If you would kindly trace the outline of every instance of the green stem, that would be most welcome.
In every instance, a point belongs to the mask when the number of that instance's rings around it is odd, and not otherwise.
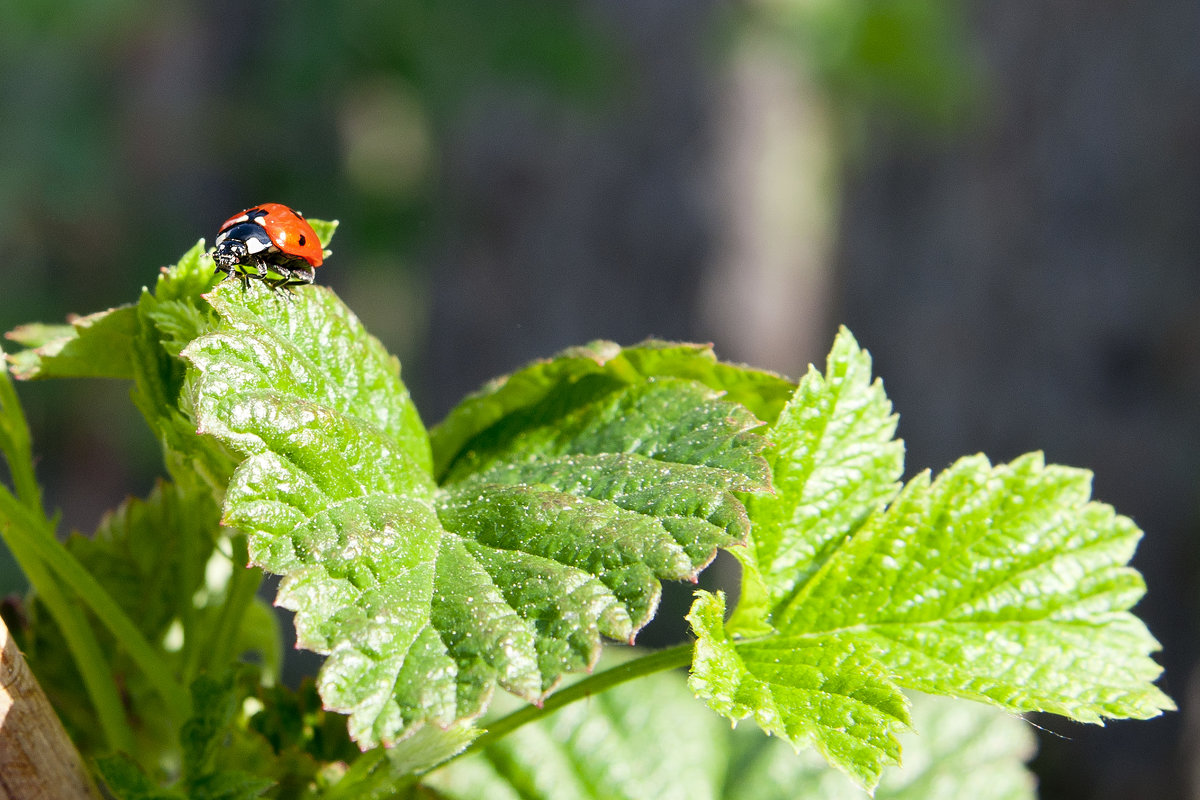
[[[600,693],[624,682],[658,672],[687,666],[692,662],[693,644],[688,642],[634,659],[579,681],[553,694],[540,706],[528,705],[489,724],[486,731],[461,752],[442,764],[481,751],[518,728],[541,719],[569,704]]]
[[[32,445],[26,420],[0,352],[0,442],[16,496],[0,486],[0,535],[57,626],[76,665],[86,693],[91,702],[107,745],[113,749],[133,752],[134,743],[116,681],[93,630],[80,608],[69,600],[45,562],[37,556],[29,541],[54,541],[54,524],[45,518],[41,503],[41,492],[33,468]]]
[[[26,418],[4,364],[0,363],[0,423],[8,435],[9,452],[5,454],[16,497],[21,503],[31,509],[41,510],[41,491],[33,470],[32,447]],[[4,360],[4,354],[0,352],[0,362]]]
[[[15,554],[19,549],[25,554],[26,562],[21,565],[33,584],[35,575],[25,568],[35,558],[75,592],[117,639],[163,700],[173,718],[181,722],[190,715],[191,703],[187,692],[172,676],[171,670],[120,607],[100,584],[48,530],[42,531],[43,527],[24,506],[15,502],[6,491],[0,494],[0,512],[8,516],[14,523],[9,529],[10,547]],[[46,587],[34,583],[34,588],[42,593]]]
[[[238,534],[231,537],[233,570],[227,588],[226,599],[216,624],[208,639],[204,654],[205,666],[211,671],[227,668],[233,657],[232,650],[247,609],[252,601],[262,581],[262,571],[256,568],[245,566],[249,560],[246,535]]]
[[[385,763],[386,753],[385,748],[379,747],[364,753],[353,761],[345,773],[336,784],[328,788],[322,796],[326,800],[360,800],[377,797],[380,788],[389,789],[388,796],[395,796],[391,790],[399,790],[406,782],[394,780],[387,769],[379,769]]]
[[[5,543],[61,632],[95,711],[107,744],[111,749],[134,753],[134,743],[114,676],[93,631],[79,607],[69,601],[55,579],[25,541],[38,535],[14,530],[22,523],[11,521],[0,526]],[[0,488],[0,515],[6,515],[12,496]]]

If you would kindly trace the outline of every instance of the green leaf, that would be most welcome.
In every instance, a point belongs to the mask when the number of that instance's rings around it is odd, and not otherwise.
[[[230,657],[257,650],[266,675],[277,675],[281,645],[275,616],[262,603],[252,604],[240,618],[224,620],[229,613],[226,585],[205,575],[210,568],[235,568],[217,551],[219,511],[209,492],[201,489],[186,490],[174,484],[160,482],[146,499],[131,498],[106,516],[93,535],[72,534],[65,546],[157,652],[173,678],[178,674],[189,675],[209,664],[207,659],[230,639],[232,646],[224,650]],[[62,633],[48,616],[39,596],[29,606],[36,633],[27,653],[41,683],[72,732],[75,743],[86,753],[102,747],[92,705],[82,693],[80,676]],[[179,719],[171,717],[156,684],[130,656],[124,644],[114,639],[90,612],[86,618],[102,646],[107,666],[120,684],[123,703],[130,714],[137,747],[135,754],[143,763],[154,763],[172,746]]]
[[[440,530],[433,507],[427,443],[420,421],[398,376],[398,365],[326,289],[305,290],[289,301],[258,285],[247,291],[226,283],[209,296],[225,321],[217,333],[198,339],[184,352],[200,369],[196,409],[202,431],[249,455],[237,471],[227,491],[226,520],[249,531],[252,562],[286,576],[276,602],[297,612],[296,623],[300,646],[331,654],[320,680],[323,698],[335,709],[350,713],[354,736],[372,742],[396,739],[407,723],[430,716],[446,725],[455,718],[454,702],[426,705],[427,701],[453,691],[453,665],[429,623],[436,547]]]
[[[350,714],[350,732],[363,746],[399,741],[429,722],[447,728],[481,715],[496,685],[534,702],[552,690],[565,672],[589,668],[598,658],[601,634],[628,639],[654,612],[663,579],[693,578],[716,550],[745,536],[748,520],[732,491],[764,488],[763,440],[748,432],[759,421],[706,386],[676,377],[563,382],[526,418],[519,436],[495,430],[460,461],[452,484],[439,490],[431,480],[429,444],[392,360],[327,290],[305,287],[287,301],[264,289],[221,286],[209,296],[223,323],[183,351],[197,368],[194,397],[200,429],[247,456],[227,489],[226,521],[249,532],[251,559],[285,576],[277,602],[295,611],[300,645],[329,655],[318,684],[327,706]]]
[[[315,219],[306,219],[318,237],[323,247],[328,247],[333,236],[339,224],[337,220],[330,221]],[[328,256],[328,250],[325,255]]]
[[[193,715],[180,729],[183,760],[183,774],[180,782],[188,797],[198,800],[250,800],[261,795],[274,785],[272,780],[240,770],[226,768],[221,762],[235,744],[234,735],[243,695],[231,672],[223,680],[204,675],[194,681],[191,687]],[[264,765],[260,763],[255,766],[261,769]]]
[[[93,535],[74,534],[68,541],[68,548],[91,573],[99,578],[107,591],[150,640],[159,640],[181,609],[192,605],[193,597],[204,581],[204,569],[216,544],[220,511],[208,496],[188,492],[161,480],[146,499],[130,498],[114,511],[106,515]]]
[[[135,308],[131,304],[71,319],[70,325],[54,325],[32,324],[21,326],[5,335],[29,349],[8,356],[14,376],[20,379],[69,378],[75,377],[127,379],[133,377],[130,353],[136,322]]]
[[[140,766],[129,756],[121,754],[98,757],[95,762],[99,774],[109,794],[119,800],[182,800],[184,795],[176,791],[162,788],[147,776]]]
[[[693,380],[723,394],[727,400],[744,406],[764,422],[773,421],[794,389],[793,383],[771,373],[718,362],[710,346],[650,341],[625,349],[612,342],[598,341],[582,347],[570,348],[551,358],[536,362],[510,375],[499,377],[462,401],[430,434],[435,460],[435,475],[442,481],[455,460],[479,448],[522,435],[526,426],[544,424],[567,414],[575,404],[585,404],[604,393],[654,377]]]
[[[744,725],[732,731],[692,700],[678,673],[661,673],[615,687],[581,704],[571,705],[488,746],[480,753],[454,762],[424,777],[424,787],[448,798],[587,800],[591,798],[642,800],[669,798],[744,800],[862,800],[864,793],[851,779],[829,767],[812,751],[797,754],[789,744]],[[912,717],[921,733],[902,732],[904,766],[887,768],[874,795],[881,800],[1034,800],[1034,779],[1022,764],[1033,752],[1032,728],[1024,721],[985,706],[919,695],[913,700]]]
[[[914,478],[886,511],[872,518],[829,559],[820,573],[774,614],[774,625],[787,632],[826,633],[842,642],[869,645],[903,685],[925,691],[987,701],[1013,711],[1048,711],[1097,724],[1105,717],[1150,718],[1175,705],[1151,683],[1162,670],[1148,655],[1160,647],[1142,623],[1128,611],[1145,592],[1142,577],[1127,564],[1142,533],[1133,522],[1100,503],[1089,502],[1091,475],[1084,470],[1046,464],[1036,452],[995,468],[982,456],[962,458],[931,483],[927,473]]]
[[[798,749],[812,744],[829,762],[867,788],[875,787],[885,766],[899,763],[900,747],[896,734],[910,723],[907,700],[868,648],[830,636],[772,636],[757,640],[738,642],[730,638],[723,625],[724,595],[700,592],[688,618],[697,637],[690,681],[693,691],[715,711],[735,721],[752,716],[761,729],[791,742]]]
[[[234,719],[239,699],[231,675],[222,682],[210,676],[202,676],[191,684],[193,715],[183,726],[180,732],[183,758],[183,778],[187,785],[212,772],[225,730]]]
[[[768,611],[812,575],[847,534],[895,495],[903,468],[903,443],[893,439],[897,419],[879,381],[872,381],[870,355],[861,349],[848,330],[842,327],[835,340],[823,374],[811,367],[770,431],[774,446],[766,453],[773,470],[774,494],[747,498],[747,509],[755,524],[748,548],[734,551],[751,575],[729,629],[747,634],[759,631]]]
[[[586,702],[569,705],[535,725],[527,725],[476,754],[438,770],[426,778],[427,784],[446,798],[488,798],[492,800],[702,800],[721,796],[718,790],[728,755],[728,729],[692,699],[678,674],[658,674],[605,691]]]
[[[12,485],[14,502],[20,502],[32,508],[41,508],[41,489],[35,477],[30,431],[18,397],[9,374],[8,363],[0,349],[0,453],[7,467],[7,473]],[[0,493],[7,493],[6,488],[0,483]]]
[[[913,731],[900,734],[904,765],[886,769],[873,797],[880,800],[1035,800],[1036,779],[1023,765],[1033,754],[1035,742],[1031,727],[1020,718],[977,704],[919,695],[912,700]],[[732,738],[734,751],[721,796],[727,800],[862,800],[864,792],[846,776],[829,769],[814,753],[798,753],[750,729],[739,728]]]
[[[709,600],[699,601],[691,618],[700,639],[692,688],[718,711],[734,719],[751,715],[766,729],[815,744],[835,764],[869,788],[895,754],[889,720],[865,722],[862,736],[872,747],[859,752],[831,747],[819,722],[823,707],[808,696],[775,691],[764,669],[787,677],[851,655],[869,662],[847,668],[870,680],[872,696],[893,698],[896,686],[988,702],[1012,711],[1050,711],[1093,723],[1105,717],[1151,717],[1174,704],[1151,684],[1161,670],[1148,656],[1159,646],[1129,610],[1145,590],[1140,576],[1126,565],[1141,535],[1134,523],[1090,499],[1090,475],[1082,470],[1044,465],[1039,453],[994,468],[981,456],[961,460],[932,482],[925,473],[898,490],[903,447],[892,439],[896,420],[878,382],[871,379],[869,357],[843,328],[837,337],[824,374],[811,370],[768,433],[775,494],[746,499],[754,526],[746,549],[734,551],[744,565],[741,600],[725,631]],[[783,718],[804,735],[780,732]],[[820,642],[820,656],[796,643]]]

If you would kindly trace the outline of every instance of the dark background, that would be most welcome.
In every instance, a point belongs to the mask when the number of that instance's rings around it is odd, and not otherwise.
[[[911,473],[980,450],[1001,461],[1040,448],[1048,459],[1094,469],[1096,496],[1134,518],[1147,533],[1135,560],[1150,588],[1138,610],[1165,646],[1163,687],[1184,711],[1097,729],[1047,717],[1037,762],[1044,798],[1197,798],[1195,716],[1200,442],[1200,7],[1196,0],[1005,0],[770,0],[736,3],[707,0],[400,0],[351,3],[68,1],[5,0],[0,11],[0,328],[128,303],[155,274],[238,209],[270,199],[343,223],[319,280],[334,287],[405,364],[405,377],[429,424],[478,383],[532,358],[599,337],[631,343],[651,335],[716,342],[719,354],[796,375],[823,356],[840,322],[871,350],[900,416]],[[50,502],[85,531],[127,492],[146,493],[158,469],[158,453],[119,384],[22,385]]]

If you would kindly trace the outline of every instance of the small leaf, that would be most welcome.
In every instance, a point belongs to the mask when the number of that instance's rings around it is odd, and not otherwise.
[[[236,683],[231,675],[222,681],[208,676],[201,676],[191,685],[193,715],[183,726],[180,732],[183,758],[183,776],[181,782],[190,798],[214,800],[248,800],[259,796],[273,786],[273,781],[241,771],[223,768],[218,761],[228,747],[241,699]]]
[[[747,498],[747,508],[754,522],[753,536],[745,551],[735,550],[747,570],[769,591],[767,596],[758,596],[750,583],[730,624],[732,630],[747,632],[762,621],[766,613],[818,569],[832,550],[863,520],[897,493],[903,466],[903,444],[893,438],[897,419],[879,381],[871,379],[871,360],[845,328],[840,329],[828,358],[824,376],[811,367],[770,431],[774,446],[766,453],[773,469],[774,494]]]
[[[24,380],[33,379],[81,377],[96,378],[133,378],[130,353],[136,322],[135,306],[127,305],[72,319],[70,324],[50,326],[39,324],[24,325],[8,333],[6,337],[30,348],[8,356],[14,377]]]
[[[699,593],[688,618],[698,638],[690,681],[693,691],[717,712],[735,721],[751,716],[764,731],[784,738],[798,749],[812,744],[830,763],[870,790],[877,784],[885,766],[899,763],[900,748],[896,733],[909,724],[908,703],[886,671],[866,649],[830,636],[769,636],[759,640],[737,641],[729,638],[722,621],[725,607],[723,594]]]
[[[328,247],[333,236],[339,224],[338,220],[329,221],[309,218],[307,221],[317,235],[323,247]]]
[[[69,549],[89,571],[100,579],[108,592],[150,640],[158,640],[181,609],[193,604],[193,597],[203,582],[205,566],[216,544],[219,518],[218,509],[209,496],[183,490],[172,484],[160,481],[146,499],[131,498],[104,517],[95,533],[89,536],[74,534],[68,541]]]

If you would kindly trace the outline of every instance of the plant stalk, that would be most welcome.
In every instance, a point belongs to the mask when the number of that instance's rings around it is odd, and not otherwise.
[[[592,696],[625,682],[654,673],[688,666],[692,660],[694,644],[687,642],[634,659],[574,683],[551,695],[540,705],[528,705],[489,724],[486,731],[461,752],[439,766],[443,766],[450,761],[481,751],[524,725],[537,721],[572,703]]]
[[[8,529],[8,542],[15,556],[19,551],[25,555],[21,565],[37,591],[44,594],[48,583],[44,578],[40,583],[34,579],[39,570],[29,570],[30,562],[39,562],[72,589],[119,641],[160,696],[174,718],[182,722],[191,714],[191,702],[188,693],[172,676],[171,670],[111,596],[62,544],[47,532],[43,532],[30,512],[20,504],[3,501],[12,497],[0,492],[0,508],[14,523]]]

